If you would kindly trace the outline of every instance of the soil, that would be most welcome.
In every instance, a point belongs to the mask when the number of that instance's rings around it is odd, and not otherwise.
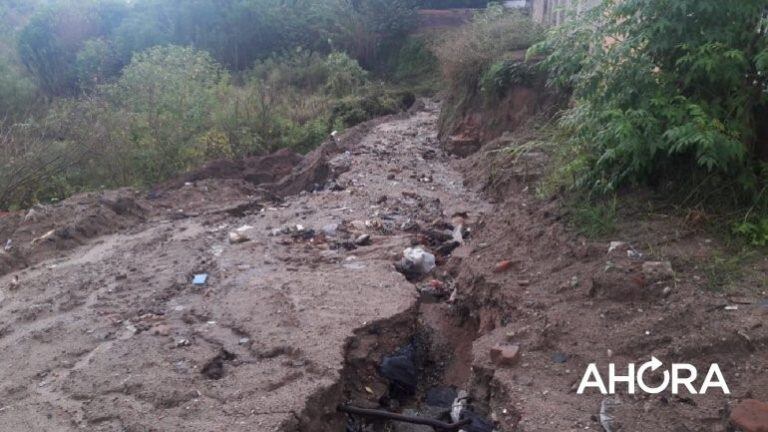
[[[79,195],[55,205],[0,216],[0,247],[11,238],[9,250],[0,252],[0,392],[0,431],[345,431],[347,418],[335,409],[342,402],[366,408],[419,408],[433,384],[469,390],[480,414],[497,422],[498,431],[601,430],[598,413],[605,397],[592,391],[577,396],[575,387],[589,363],[643,363],[653,355],[668,364],[674,361],[693,362],[703,374],[710,362],[720,363],[732,394],[619,396],[620,404],[611,404],[616,431],[727,431],[730,405],[743,398],[768,400],[766,301],[764,279],[756,278],[727,293],[706,292],[702,264],[718,252],[718,243],[670,216],[629,220],[614,240],[628,243],[609,253],[608,241],[589,241],[568,231],[558,200],[540,201],[530,193],[546,163],[546,154],[509,155],[492,142],[464,161],[446,155],[437,143],[438,104],[424,100],[411,113],[362,124],[303,158],[287,151],[269,158],[233,163],[218,162],[148,193],[129,189]],[[418,393],[403,401],[391,401],[389,383],[378,373],[381,359],[411,342],[420,354]],[[438,254],[438,269],[431,276],[406,278],[395,269],[404,249],[418,243]],[[490,349],[499,344],[519,344],[522,357],[512,366],[499,367],[490,362]],[[449,295],[428,301],[416,293],[435,278]],[[463,244],[445,249],[443,235],[461,223],[466,229]],[[653,274],[643,270],[645,262],[671,261],[675,274]],[[758,275],[768,267],[764,259],[755,263]],[[200,273],[208,276],[202,285],[191,283]]]

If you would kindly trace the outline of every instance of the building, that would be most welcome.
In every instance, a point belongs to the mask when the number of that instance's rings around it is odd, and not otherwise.
[[[508,0],[503,3],[505,7],[513,9],[521,9],[525,8],[529,6],[530,0]]]
[[[566,21],[570,13],[575,12],[580,12],[586,10],[599,4],[603,0],[531,0],[531,10],[532,18],[536,21],[548,25],[559,25]]]

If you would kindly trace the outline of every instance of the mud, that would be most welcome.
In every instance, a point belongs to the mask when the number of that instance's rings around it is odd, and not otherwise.
[[[377,403],[388,387],[377,371],[380,358],[410,340],[416,331],[418,304],[415,287],[396,271],[393,264],[414,237],[403,229],[447,221],[457,211],[479,217],[486,205],[461,185],[461,177],[437,148],[435,126],[438,106],[427,102],[421,111],[373,122],[355,129],[301,161],[271,187],[250,182],[240,173],[233,176],[212,170],[185,182],[146,193],[130,189],[77,196],[57,204],[3,217],[0,234],[13,240],[10,250],[3,253],[0,305],[0,430],[12,431],[254,431],[341,431],[347,419],[335,411],[336,404],[351,401]],[[240,228],[250,241],[230,245],[229,233]],[[370,235],[370,245],[344,247],[362,234]],[[194,274],[209,274],[205,286],[191,284]]]
[[[525,136],[501,137],[464,161],[446,156],[437,142],[438,104],[422,100],[410,114],[365,123],[303,158],[285,152],[266,162],[264,177],[251,176],[260,163],[210,166],[182,180],[147,193],[129,189],[79,195],[56,205],[0,216],[0,245],[11,238],[11,248],[0,253],[0,388],[0,431],[275,431],[414,430],[395,423],[368,423],[337,413],[338,403],[437,417],[457,390],[469,390],[473,406],[500,431],[600,430],[600,407],[610,407],[617,431],[726,431],[730,406],[744,398],[768,400],[765,278],[748,279],[726,294],[705,290],[705,271],[720,246],[697,230],[680,230],[686,222],[669,217],[626,217],[615,238],[591,242],[568,231],[558,199],[541,201],[532,192],[548,163],[546,154],[535,151],[498,151],[525,141]],[[588,363],[644,363],[652,354],[666,362],[689,361],[704,370],[712,361],[720,364],[733,394],[619,396],[619,404],[593,392],[577,396],[575,389]],[[381,359],[410,343],[419,352],[416,394],[397,398],[380,372]],[[430,276],[411,275],[411,283],[395,267],[404,249],[419,243],[437,255],[438,269]],[[512,366],[499,367],[490,360],[490,349],[499,344],[519,344],[522,357]],[[648,262],[672,262],[673,275],[648,273]],[[627,242],[634,254],[623,248],[608,252],[610,240]],[[459,223],[464,244],[450,243]],[[754,264],[757,275],[768,272],[763,258]],[[204,285],[191,284],[197,274],[209,275]]]

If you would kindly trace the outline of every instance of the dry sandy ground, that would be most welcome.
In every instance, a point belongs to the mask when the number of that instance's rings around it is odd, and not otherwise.
[[[27,221],[0,232],[14,239],[13,247],[4,258],[8,268],[32,266],[0,276],[0,431],[259,431],[332,429],[335,403],[343,399],[338,387],[347,345],[357,330],[400,317],[415,318],[416,291],[392,265],[411,240],[399,228],[410,220],[424,224],[436,219],[449,220],[451,212],[482,208],[475,195],[462,187],[461,175],[446,164],[436,145],[435,126],[437,105],[430,104],[420,112],[384,122],[349,144],[349,151],[336,155],[329,165],[346,172],[335,181],[344,190],[303,193],[277,204],[259,200],[258,189],[239,180],[203,180],[148,198],[130,190],[77,196],[51,208],[38,208]],[[352,250],[334,246],[366,232],[372,236],[372,244]],[[250,242],[229,244],[228,233],[245,225]],[[190,282],[198,272],[210,275],[205,286],[195,286]],[[377,364],[376,345],[360,355]],[[298,225],[315,230],[314,236],[288,231]]]

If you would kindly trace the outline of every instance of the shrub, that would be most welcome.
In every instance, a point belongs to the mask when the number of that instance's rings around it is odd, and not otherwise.
[[[662,178],[674,178],[686,183],[700,175],[708,181],[735,184],[748,197],[755,197],[760,181],[756,161],[758,157],[768,155],[768,135],[760,125],[766,109],[766,80],[768,76],[768,42],[764,18],[765,2],[761,0],[722,2],[714,0],[632,0],[620,2],[607,1],[586,15],[551,31],[546,41],[536,46],[531,52],[546,54],[544,65],[550,75],[552,85],[572,90],[576,104],[564,116],[561,124],[569,132],[568,144],[579,149],[589,167],[578,183],[602,192],[614,190],[622,185],[635,183],[658,184]],[[712,182],[702,190],[714,190]]]
[[[501,60],[492,64],[486,72],[481,76],[479,85],[481,90],[487,101],[494,101],[504,96],[508,89],[515,85],[519,85],[529,83],[533,81],[535,77],[535,73],[529,65],[524,62],[516,60]]]
[[[512,58],[514,52],[529,48],[532,44],[539,41],[543,35],[543,30],[528,17],[517,11],[508,10],[497,4],[489,7],[476,15],[471,23],[456,30],[448,31],[433,48],[440,63],[447,84],[456,92],[477,90],[480,78],[493,63]]]

